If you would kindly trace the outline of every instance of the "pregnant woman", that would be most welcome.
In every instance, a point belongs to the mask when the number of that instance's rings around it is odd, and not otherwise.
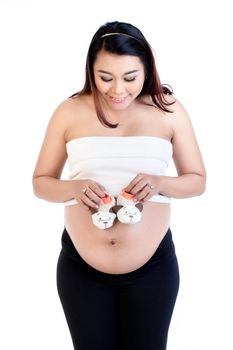
[[[85,84],[82,90],[61,102],[50,119],[33,176],[33,189],[38,197],[53,202],[64,203],[65,219],[61,242],[62,246],[57,265],[57,287],[75,350],[165,350],[170,323],[179,287],[179,270],[170,225],[170,199],[191,197],[202,194],[205,189],[205,169],[189,116],[180,102],[174,97],[171,89],[161,84],[151,48],[140,30],[131,24],[120,22],[110,22],[101,26],[92,38],[87,55]],[[166,169],[172,157],[177,171],[177,176],[166,176]],[[69,179],[60,179],[66,160],[70,169]]]

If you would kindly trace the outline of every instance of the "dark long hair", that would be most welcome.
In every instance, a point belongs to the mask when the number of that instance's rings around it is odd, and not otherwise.
[[[95,84],[93,67],[99,51],[103,49],[108,52],[119,55],[130,55],[139,57],[144,66],[146,79],[145,79],[143,87],[138,97],[149,95],[154,103],[150,105],[156,107],[164,111],[172,113],[167,107],[175,102],[167,102],[163,94],[173,95],[173,89],[167,85],[162,85],[156,68],[154,56],[151,47],[139,29],[128,23],[115,21],[113,22],[108,22],[100,27],[94,35],[92,39],[87,53],[86,66],[85,81],[83,89],[69,97],[74,98],[81,95],[93,95],[94,102],[98,118],[103,125],[113,128],[117,127],[119,125],[108,122],[103,112],[98,96],[98,91]]]

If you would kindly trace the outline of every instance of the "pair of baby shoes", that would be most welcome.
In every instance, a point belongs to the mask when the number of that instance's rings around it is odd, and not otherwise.
[[[92,218],[93,224],[97,227],[101,229],[105,229],[109,228],[113,225],[114,221],[117,217],[120,222],[126,224],[133,224],[139,222],[141,219],[143,207],[143,204],[134,200],[135,195],[123,191],[120,195],[116,198],[106,193],[104,197],[101,199],[101,203],[98,209],[92,209]]]

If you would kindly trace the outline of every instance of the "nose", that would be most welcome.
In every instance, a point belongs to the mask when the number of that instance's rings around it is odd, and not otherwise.
[[[115,96],[119,96],[124,94],[125,90],[124,83],[120,81],[115,81],[112,86],[112,92],[113,92]]]

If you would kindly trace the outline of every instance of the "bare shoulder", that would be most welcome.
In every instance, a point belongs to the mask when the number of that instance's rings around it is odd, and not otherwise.
[[[65,125],[67,118],[72,112],[73,108],[72,103],[70,100],[71,99],[67,99],[63,101],[55,108],[55,109],[50,119],[49,124],[56,124]]]
[[[188,112],[182,103],[173,95],[165,95],[164,98],[168,103],[172,103],[172,104],[168,106],[168,109],[172,111],[172,113],[166,113],[169,118],[169,123],[171,127],[173,133],[173,137],[177,136],[179,132],[180,133],[184,133],[186,131],[185,130],[190,132],[192,129],[192,125],[190,117]]]
[[[60,103],[56,108],[52,116],[53,119],[57,119],[62,121],[62,119],[68,120],[75,114],[77,114],[77,111],[82,111],[86,106],[87,105],[85,97],[79,96],[81,97],[75,98],[68,98]]]
[[[170,104],[172,104],[167,108],[173,112],[172,115],[177,115],[175,116],[182,114],[184,117],[185,113],[187,116],[187,110],[186,112],[185,108],[181,102],[173,95],[164,94],[163,97],[166,102]]]
[[[53,113],[48,124],[63,132],[65,136],[67,130],[69,130],[72,125],[77,124],[79,119],[81,119],[83,115],[86,115],[87,111],[87,109],[91,107],[90,106],[91,102],[89,100],[91,99],[89,99],[84,96],[79,96],[76,98],[68,98],[60,103],[56,108]]]
[[[54,177],[59,178],[61,174],[64,165],[67,158],[66,145],[67,139],[67,135],[71,129],[76,129],[76,120],[84,113],[78,113],[83,110],[85,104],[82,98],[73,99],[69,98],[60,103],[55,110],[49,121],[39,155],[35,170],[33,176],[34,177],[45,175]]]

